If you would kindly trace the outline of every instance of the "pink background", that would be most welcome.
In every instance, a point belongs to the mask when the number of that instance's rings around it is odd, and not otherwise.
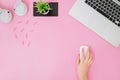
[[[15,0],[0,0],[0,7],[5,8],[11,10],[14,16],[12,21],[10,22],[12,23],[5,24],[1,22],[0,23],[0,80],[78,80],[76,72],[76,59],[78,52],[79,54],[79,46],[85,44],[89,46],[94,56],[94,62],[91,67],[89,72],[89,76],[90,80],[120,80],[120,47],[116,48],[111,45],[98,36],[93,32],[68,15],[68,13],[70,9],[76,0],[57,0],[59,3],[59,16],[57,17],[33,17],[33,4],[34,0],[25,0],[23,1],[27,4],[29,8],[29,12],[23,17],[19,17],[14,14],[13,9],[13,4],[17,1]],[[51,1],[57,1],[55,0],[48,0]]]

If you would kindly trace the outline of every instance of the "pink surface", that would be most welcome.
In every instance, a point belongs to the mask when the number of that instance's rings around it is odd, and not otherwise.
[[[33,9],[32,5],[34,0],[24,0],[24,2],[26,2],[29,7],[29,11],[26,16],[22,17],[18,17],[13,13],[14,17],[11,23],[7,24],[0,22],[0,80],[78,80],[76,72],[76,57],[79,51],[79,49],[80,45],[84,44],[89,45],[92,52],[94,56],[94,62],[91,67],[90,69],[89,76],[90,80],[120,80],[120,47],[116,48],[112,46],[94,33],[68,15],[68,13],[73,4],[74,4],[75,0],[70,0],[68,3],[68,0],[58,0],[59,4],[59,16],[57,17],[33,17]],[[9,9],[12,11],[14,2],[17,0],[0,0],[0,7],[3,7]],[[51,1],[57,1],[55,0],[48,0]]]

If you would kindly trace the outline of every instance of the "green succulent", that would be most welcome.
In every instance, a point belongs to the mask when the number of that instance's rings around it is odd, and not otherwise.
[[[50,10],[52,10],[49,5],[49,3],[42,0],[41,0],[35,4],[36,9],[37,7],[37,12],[41,13],[45,13]]]

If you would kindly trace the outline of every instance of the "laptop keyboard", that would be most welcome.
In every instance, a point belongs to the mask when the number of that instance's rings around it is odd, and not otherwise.
[[[86,3],[94,9],[100,13],[104,16],[115,24],[119,27],[120,27],[120,5],[119,5],[113,1],[111,0],[85,0],[85,4]]]

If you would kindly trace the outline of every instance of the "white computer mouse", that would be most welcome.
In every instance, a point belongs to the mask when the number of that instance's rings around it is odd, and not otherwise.
[[[5,22],[3,23],[7,23],[11,21],[12,19],[12,14],[9,10],[0,8],[0,21]]]
[[[23,0],[17,0],[17,2],[14,6],[14,11],[16,15],[20,16],[24,16],[27,12],[27,5],[26,4],[21,1]]]
[[[79,49],[80,51],[80,60],[81,58],[82,50],[84,47],[84,56],[88,55],[87,54],[87,50],[89,49],[88,46],[84,45],[79,47],[81,48]]]

